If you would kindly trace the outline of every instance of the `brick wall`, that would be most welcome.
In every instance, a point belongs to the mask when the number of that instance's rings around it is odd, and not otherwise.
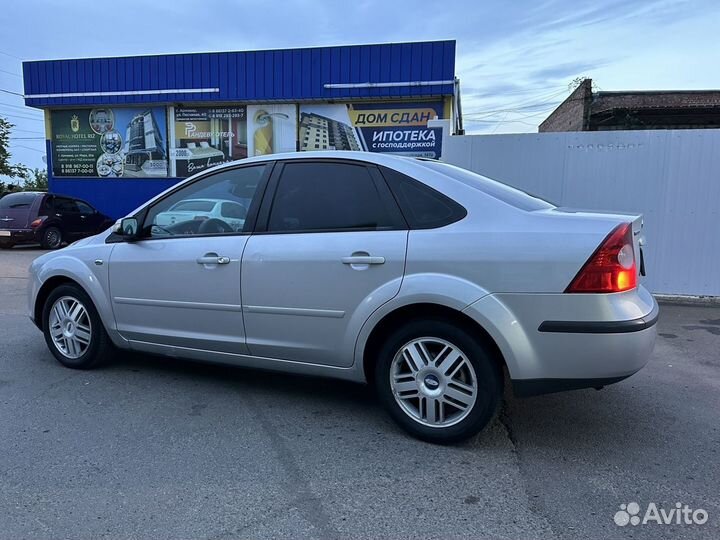
[[[566,100],[559,105],[539,126],[539,132],[553,132],[576,131],[582,131],[586,130],[586,124],[589,114],[588,108],[592,97],[592,79],[585,79]]]
[[[592,114],[614,109],[674,108],[693,108],[720,107],[720,91],[713,91],[697,92],[640,92],[636,93],[628,92],[601,92],[595,95],[592,105]]]

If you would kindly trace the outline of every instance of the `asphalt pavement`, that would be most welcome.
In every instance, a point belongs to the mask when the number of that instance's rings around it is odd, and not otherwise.
[[[500,415],[486,431],[465,444],[447,447],[419,442],[400,431],[376,404],[371,392],[364,386],[329,380],[289,376],[125,353],[113,364],[91,372],[68,370],[56,362],[26,314],[26,268],[41,251],[30,247],[0,252],[0,539],[108,538],[189,539],[280,538],[641,538],[720,538],[720,307],[661,306],[657,347],[648,366],[630,379],[600,391],[586,390],[520,400],[508,397]],[[651,502],[667,514],[678,503],[707,512],[706,524],[618,524],[630,502],[639,503],[641,519]]]

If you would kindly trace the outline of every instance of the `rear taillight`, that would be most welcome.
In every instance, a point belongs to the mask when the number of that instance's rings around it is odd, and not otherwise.
[[[629,222],[616,227],[605,239],[581,269],[566,290],[567,293],[609,293],[620,292],[632,289],[637,286],[637,269],[633,245],[632,226]]]
[[[33,229],[40,227],[47,217],[48,216],[40,216],[34,220],[30,223],[30,227]]]

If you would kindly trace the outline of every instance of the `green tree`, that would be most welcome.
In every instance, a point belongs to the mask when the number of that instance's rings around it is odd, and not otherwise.
[[[15,126],[5,119],[0,116],[0,176],[17,177],[23,177],[27,171],[26,167],[20,164],[14,165],[10,164],[11,155],[8,149],[11,130]]]
[[[22,187],[23,191],[48,191],[48,179],[47,170],[35,168],[31,170],[27,169],[22,176],[23,180]]]

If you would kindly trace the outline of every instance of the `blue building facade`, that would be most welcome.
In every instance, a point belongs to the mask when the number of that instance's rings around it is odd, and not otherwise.
[[[83,198],[111,216],[120,217],[179,180],[219,163],[254,155],[299,150],[351,149],[433,157],[440,157],[442,132],[426,124],[434,118],[455,120],[455,41],[422,42],[257,51],[181,54],[104,58],[36,61],[23,62],[25,104],[44,110],[50,190]]]

